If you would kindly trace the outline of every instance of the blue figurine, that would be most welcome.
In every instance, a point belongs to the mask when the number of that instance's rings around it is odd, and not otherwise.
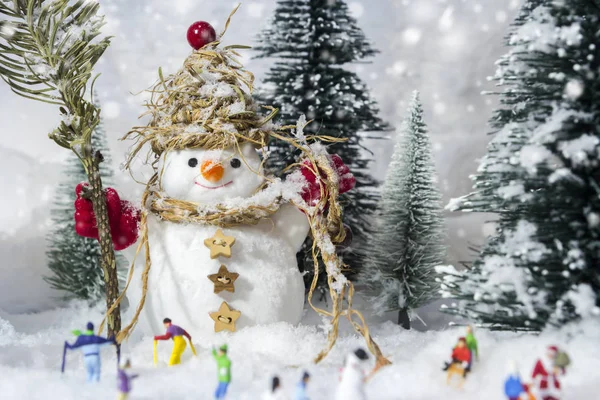
[[[65,367],[66,355],[67,349],[81,349],[84,356],[84,362],[87,373],[87,382],[99,382],[100,378],[101,365],[100,348],[106,345],[113,344],[117,345],[115,340],[101,337],[94,334],[94,323],[88,322],[86,327],[86,331],[82,332],[78,331],[73,332],[78,336],[76,341],[72,345],[65,341],[63,355],[62,366],[61,371],[64,372]]]
[[[524,394],[525,391],[519,375],[517,367],[515,362],[511,361],[509,365],[510,367],[509,375],[505,381],[504,385],[504,389],[505,395],[509,400],[518,400],[523,392]]]
[[[307,386],[310,379],[310,377],[309,373],[305,371],[303,374],[301,379],[299,383],[297,384],[296,389],[295,396],[294,400],[309,400],[309,399],[306,392],[307,390]]]

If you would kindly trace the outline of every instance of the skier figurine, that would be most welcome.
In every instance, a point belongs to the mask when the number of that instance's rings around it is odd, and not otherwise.
[[[366,375],[365,369],[368,358],[368,354],[362,349],[358,349],[347,356],[344,368],[342,372],[340,383],[338,387],[335,399],[338,400],[365,400],[367,399],[364,386]]]
[[[131,390],[131,381],[139,376],[136,374],[128,375],[127,370],[131,368],[131,364],[130,360],[126,360],[118,371],[117,380],[118,378],[118,400],[127,400],[129,394]]]
[[[156,363],[156,343],[160,340],[167,340],[172,339],[174,343],[168,366],[171,366],[180,364],[182,355],[186,347],[186,342],[184,336],[189,341],[191,349],[194,355],[196,354],[191,337],[184,329],[176,325],[173,325],[171,319],[167,318],[164,318],[163,322],[166,332],[164,335],[154,336],[155,350],[155,365]]]
[[[310,379],[310,377],[309,373],[305,371],[303,374],[301,379],[299,383],[297,384],[296,389],[295,396],[294,400],[309,400],[309,399],[306,392],[307,388],[307,385]]]
[[[449,370],[451,366],[458,366],[462,368],[463,372],[463,377],[465,377],[470,370],[471,358],[471,353],[467,346],[465,337],[460,337],[457,344],[453,349],[450,362],[446,362],[443,370],[445,371]]]
[[[517,369],[516,363],[514,361],[510,361],[509,375],[505,382],[504,387],[505,394],[508,400],[519,400],[522,394],[526,392],[521,381],[521,379]]]
[[[73,332],[78,335],[77,340],[72,345],[65,341],[64,346],[62,367],[61,369],[64,373],[66,357],[66,353],[68,349],[74,350],[80,348],[84,356],[84,362],[87,373],[87,382],[99,382],[100,380],[101,365],[100,348],[106,345],[113,344],[117,345],[114,339],[109,339],[94,335],[94,326],[92,322],[87,323],[86,331],[82,332],[77,331]]]
[[[478,347],[478,343],[474,335],[472,326],[468,324],[467,329],[467,331],[465,339],[466,339],[466,343],[467,347],[471,353],[471,361],[469,367],[470,369],[474,358],[478,361],[479,360]]]
[[[215,399],[217,400],[224,399],[226,395],[229,385],[231,381],[231,361],[227,355],[228,348],[226,344],[220,347],[218,351],[213,348],[212,353],[217,363],[218,373],[218,386],[215,392]]]
[[[561,395],[561,386],[557,376],[565,373],[565,369],[556,365],[556,361],[559,351],[558,346],[549,346],[547,349],[546,354],[537,361],[532,372],[532,378],[536,387],[537,387],[539,400],[559,400]]]

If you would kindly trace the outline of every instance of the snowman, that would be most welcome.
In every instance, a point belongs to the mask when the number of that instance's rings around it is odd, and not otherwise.
[[[148,126],[134,130],[139,143],[149,143],[157,161],[153,164],[155,173],[147,186],[141,210],[124,201],[110,188],[106,193],[112,235],[116,250],[131,248],[140,235],[137,221],[141,219],[142,249],[147,251],[146,266],[131,280],[127,294],[131,305],[141,304],[138,325],[146,335],[162,331],[162,318],[169,317],[190,332],[203,337],[222,331],[234,332],[244,327],[280,322],[299,323],[303,312],[305,292],[303,280],[295,258],[310,229],[308,216],[296,205],[314,206],[323,194],[323,178],[307,160],[284,180],[270,176],[265,172],[259,148],[263,150],[273,127],[268,118],[261,117],[251,95],[251,75],[246,75],[230,49],[220,49],[210,25],[196,23],[189,29],[188,38],[195,50],[177,73],[155,87],[150,108],[152,120]],[[80,196],[82,185],[77,187],[76,224],[78,234],[89,237],[97,237],[91,203]],[[354,177],[338,156],[325,155],[337,176],[336,183],[340,194],[354,187]],[[305,143],[300,125],[295,140],[299,143]]]

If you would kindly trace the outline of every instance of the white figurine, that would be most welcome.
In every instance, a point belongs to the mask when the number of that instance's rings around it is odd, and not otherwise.
[[[365,400],[367,399],[365,391],[366,369],[366,365],[368,358],[368,354],[362,349],[358,349],[347,356],[344,369],[343,369],[340,383],[336,395],[336,400]]]

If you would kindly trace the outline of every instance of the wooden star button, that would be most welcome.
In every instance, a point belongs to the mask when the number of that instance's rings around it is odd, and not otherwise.
[[[215,332],[219,332],[224,330],[228,330],[232,332],[236,331],[235,323],[241,315],[241,311],[232,310],[226,302],[222,302],[222,303],[218,311],[216,312],[209,313],[210,317],[216,322],[214,328]]]
[[[214,286],[214,293],[217,294],[224,290],[234,293],[235,291],[234,283],[239,276],[239,274],[234,272],[230,272],[225,265],[221,265],[217,273],[208,275],[208,278],[213,282]]]
[[[235,242],[235,238],[231,236],[225,236],[221,229],[218,229],[213,237],[204,240],[204,244],[210,249],[210,258],[214,259],[221,255],[228,258],[231,257],[231,247]]]

